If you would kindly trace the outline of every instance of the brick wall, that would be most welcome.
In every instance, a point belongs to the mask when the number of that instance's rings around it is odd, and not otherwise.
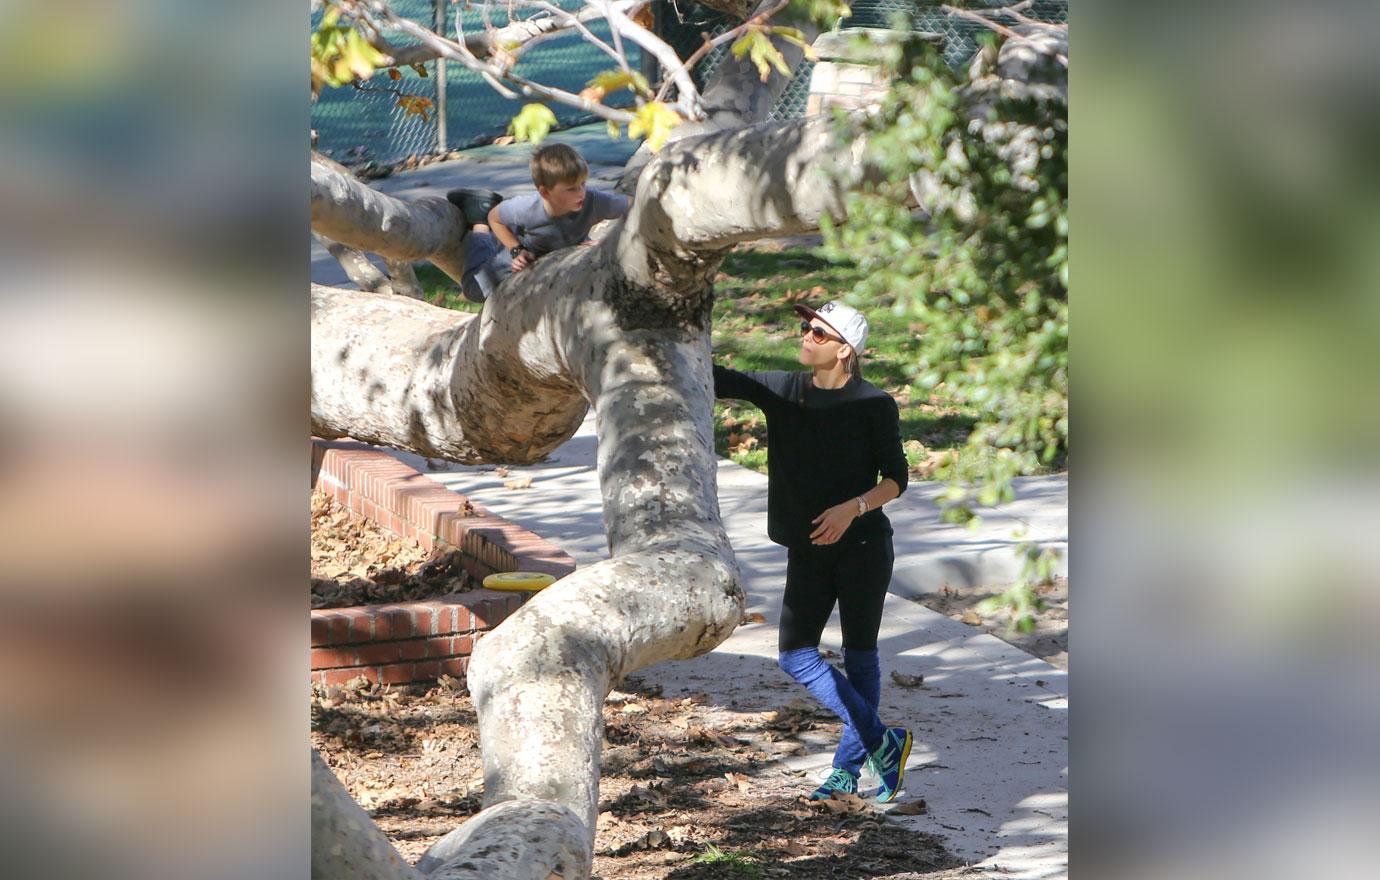
[[[899,32],[878,28],[853,27],[838,31],[823,32],[812,44],[820,60],[812,68],[805,116],[817,115],[837,107],[848,110],[860,109],[880,103],[890,86],[890,81],[878,65],[867,63],[855,63],[845,60],[851,53],[850,42],[858,36],[866,36],[879,46],[916,37],[943,46],[943,39],[939,34]]]
[[[463,566],[478,580],[500,571],[537,571],[561,577],[575,570],[573,559],[551,543],[473,503],[385,453],[353,441],[325,441],[312,438],[312,486],[393,534],[417,540],[427,551],[461,552]],[[313,680],[323,684],[339,684],[358,676],[383,684],[433,680],[443,673],[463,678],[474,642],[519,608],[532,594],[479,589],[430,601],[311,610],[311,667]]]

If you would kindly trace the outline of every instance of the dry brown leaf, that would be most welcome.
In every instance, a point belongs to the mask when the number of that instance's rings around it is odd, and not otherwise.
[[[808,854],[810,852],[809,848],[796,839],[792,838],[787,841],[783,848],[788,855],[793,856],[799,856]]]
[[[750,780],[742,774],[731,772],[726,772],[723,777],[737,786],[740,791],[746,793],[750,791],[752,786]]]
[[[898,815],[921,815],[927,813],[927,803],[923,798],[899,804],[889,810],[889,812]]]
[[[667,797],[665,793],[654,787],[644,787],[640,785],[634,784],[629,792],[629,796],[648,803],[658,806],[666,805]]]
[[[533,482],[531,476],[526,476],[503,482],[504,487],[511,490],[518,490],[530,488]]]
[[[891,673],[892,680],[898,685],[905,688],[914,688],[923,685],[923,675],[912,676],[893,670]]]
[[[762,624],[766,622],[764,615],[756,612],[744,614],[740,621],[740,625],[753,624]]]
[[[833,812],[843,814],[852,814],[864,812],[868,809],[867,804],[857,794],[834,792],[830,798],[826,800],[818,801]]]
[[[689,727],[687,735],[688,741],[713,745],[725,748],[738,748],[737,742],[705,726],[696,724]]]

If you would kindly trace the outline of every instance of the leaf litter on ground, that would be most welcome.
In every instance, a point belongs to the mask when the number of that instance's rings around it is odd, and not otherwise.
[[[887,821],[876,808],[820,807],[803,799],[817,784],[787,769],[780,758],[806,750],[793,736],[806,729],[828,739],[841,735],[839,722],[825,709],[800,698],[772,707],[774,690],[763,689],[757,708],[719,706],[705,693],[664,697],[661,686],[628,678],[612,691],[602,713],[605,727],[594,873],[605,880],[661,880],[669,875],[686,880],[737,877],[726,864],[694,863],[711,846],[762,865],[765,877],[814,880],[821,864],[848,863],[856,878],[884,877],[950,868],[959,864],[936,837]],[[409,862],[482,808],[483,772],[475,712],[463,679],[445,676],[433,685],[382,686],[360,678],[342,685],[313,686],[310,707],[312,745]],[[853,857],[859,850],[870,853],[865,863]]]

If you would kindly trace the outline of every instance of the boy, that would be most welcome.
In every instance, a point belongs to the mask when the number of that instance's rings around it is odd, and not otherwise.
[[[566,144],[551,144],[535,150],[530,164],[532,180],[538,191],[504,200],[500,194],[486,190],[460,189],[449,192],[446,197],[461,210],[473,230],[468,249],[462,287],[463,296],[474,302],[484,302],[505,278],[532,265],[538,258],[561,248],[586,243],[589,230],[599,221],[626,216],[631,201],[626,196],[586,187],[589,167],[576,150]]]

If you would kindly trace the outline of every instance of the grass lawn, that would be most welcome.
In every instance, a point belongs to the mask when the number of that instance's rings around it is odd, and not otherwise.
[[[738,250],[727,257],[715,282],[714,341],[715,362],[741,370],[798,370],[799,318],[790,306],[802,301],[816,307],[849,291],[859,274],[851,264],[835,264],[812,255],[808,248],[794,248],[777,251]],[[870,326],[868,358],[864,361],[864,376],[875,385],[891,393],[899,405],[903,445],[915,479],[929,478],[947,451],[962,446],[974,422],[973,413],[943,396],[943,386],[931,394],[913,387],[906,368],[914,364],[917,335],[925,328],[891,312],[889,302],[878,302],[867,311]],[[766,472],[765,421],[757,408],[740,402],[719,402],[715,409],[715,441],[718,454],[757,471]],[[449,278],[429,264],[417,268],[417,275],[430,301],[458,310],[477,312],[481,306],[465,301]]]

